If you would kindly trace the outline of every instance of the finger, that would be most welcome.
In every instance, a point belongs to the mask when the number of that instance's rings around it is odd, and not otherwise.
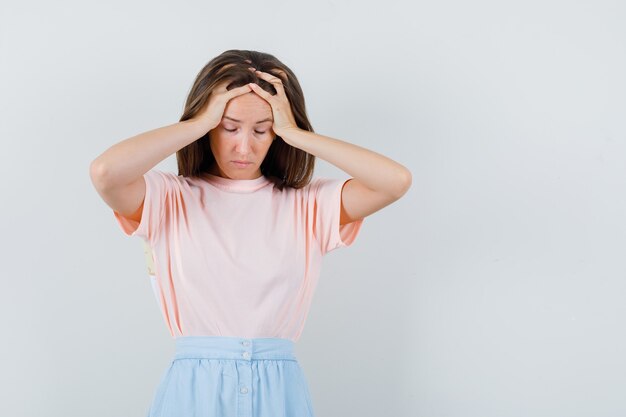
[[[284,85],[282,84],[288,80],[287,73],[284,71],[278,68],[273,68],[271,71],[278,73],[281,80],[280,86],[279,87],[281,91],[281,95],[285,96]]]
[[[281,83],[282,85],[282,80],[278,77],[272,74],[258,70],[256,70],[257,75],[261,78],[271,83]]]
[[[250,92],[251,90],[250,86],[247,84],[242,86],[234,88],[230,90],[226,93],[227,98],[230,99],[237,96]]]
[[[256,73],[259,77],[271,83],[277,90],[280,96],[285,96],[285,92],[282,84],[282,80],[280,78],[268,73],[260,71],[257,70]]]
[[[279,68],[273,68],[271,71],[279,74],[283,80],[283,82],[288,79],[287,73],[281,69]]]
[[[259,95],[267,101],[270,102],[274,99],[274,96],[263,89],[255,83],[249,83],[248,85],[251,87],[252,91]]]

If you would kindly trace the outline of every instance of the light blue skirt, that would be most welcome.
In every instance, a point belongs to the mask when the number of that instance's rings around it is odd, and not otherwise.
[[[161,378],[148,413],[148,417],[315,417],[307,382],[293,351],[294,341],[281,338],[243,338],[216,336],[184,336],[175,339],[176,348],[173,359]]]

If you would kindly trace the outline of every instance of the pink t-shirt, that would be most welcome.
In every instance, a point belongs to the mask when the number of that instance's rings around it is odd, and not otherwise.
[[[285,187],[281,193],[265,175],[251,180],[237,180],[204,173],[199,177],[186,177],[153,169],[144,174],[146,190],[141,222],[131,220],[114,211],[114,215],[125,235],[141,237],[151,250],[154,268],[153,289],[172,337],[185,336],[277,337],[297,341],[303,329],[319,277],[322,257],[334,249],[351,245],[360,231],[364,219],[340,226],[341,189],[349,179],[314,178],[307,186],[300,189]]]

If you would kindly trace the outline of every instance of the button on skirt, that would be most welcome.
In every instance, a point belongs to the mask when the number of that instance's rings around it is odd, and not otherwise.
[[[218,336],[183,336],[175,339],[175,353],[170,364],[161,377],[148,412],[147,417],[315,417],[307,382],[293,351],[294,342],[289,339],[277,338],[242,338]]]

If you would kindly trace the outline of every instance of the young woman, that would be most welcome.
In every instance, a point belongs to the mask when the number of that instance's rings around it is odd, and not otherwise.
[[[228,50],[211,60],[196,77],[179,122],[134,136],[112,146],[93,161],[89,170],[93,184],[126,235],[141,237],[149,251],[155,294],[171,335],[175,338],[176,351],[157,388],[148,417],[314,417],[306,379],[292,350],[302,331],[319,276],[322,256],[334,249],[353,244],[365,217],[398,200],[411,186],[411,174],[404,166],[379,154],[353,144],[314,133],[306,114],[304,97],[297,78],[287,66],[270,54],[244,50]],[[352,175],[350,179],[312,178],[316,156]],[[154,169],[157,164],[176,151],[179,175]]]

